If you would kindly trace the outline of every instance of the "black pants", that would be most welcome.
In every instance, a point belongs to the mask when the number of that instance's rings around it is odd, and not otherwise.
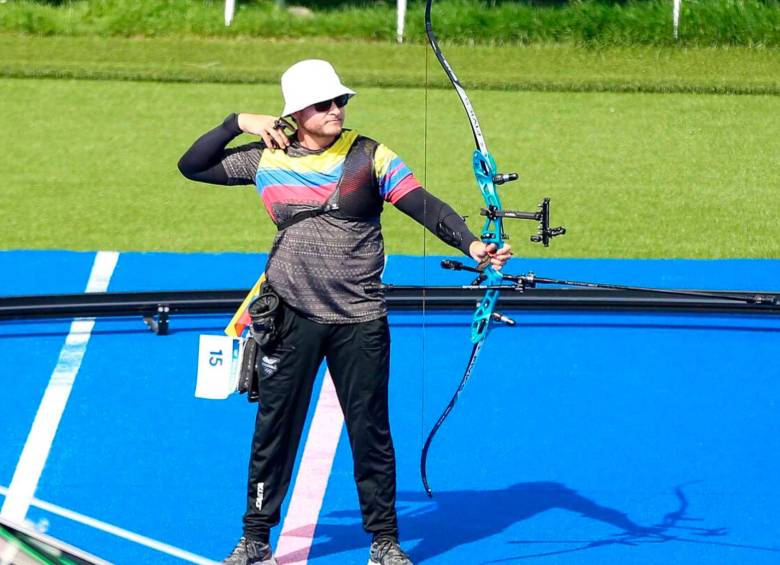
[[[317,372],[322,360],[326,360],[344,416],[353,456],[354,472],[365,530],[371,534],[397,536],[395,455],[389,428],[388,407],[389,355],[390,337],[386,318],[364,323],[329,325],[312,322],[284,307],[280,342],[260,356],[259,407],[252,444],[249,471],[247,510],[244,519],[244,533],[249,538],[268,542],[270,528],[280,522],[280,508],[287,492]]]

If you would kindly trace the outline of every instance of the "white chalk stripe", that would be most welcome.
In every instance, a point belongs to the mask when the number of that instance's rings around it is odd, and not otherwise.
[[[30,500],[30,505],[76,522],[113,535],[149,548],[181,559],[186,561],[203,565],[213,565],[217,562],[176,547],[107,523],[59,506],[34,498]],[[0,486],[0,495],[8,495],[9,489]]]
[[[309,554],[343,425],[343,417],[330,373],[326,371],[305,445],[299,470],[276,550],[276,556],[280,565],[307,564]]]
[[[94,324],[94,318],[84,318],[73,321],[56,365],[45,391],[15,470],[8,492],[0,513],[3,517],[15,522],[23,523],[31,501],[34,495],[59,425],[87,347]],[[95,257],[85,292],[105,292],[107,288],[117,262],[119,254],[115,252],[98,252]]]

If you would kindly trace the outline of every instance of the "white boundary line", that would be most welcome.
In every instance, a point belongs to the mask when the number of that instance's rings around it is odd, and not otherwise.
[[[217,562],[159,541],[147,537],[76,512],[32,497],[28,504],[30,505],[82,524],[153,549],[193,563],[204,565],[213,565]],[[10,490],[0,486],[0,495],[8,496]]]
[[[0,513],[3,517],[15,522],[23,523],[40,478],[87,347],[95,321],[95,318],[80,318],[73,321],[56,365],[42,399],[16,468]],[[96,254],[86,289],[87,293],[106,291],[118,259],[119,253],[101,251]]]
[[[319,515],[330,475],[344,420],[330,373],[326,371],[305,446],[297,477],[276,550],[277,558],[280,565],[303,564],[307,563]]]

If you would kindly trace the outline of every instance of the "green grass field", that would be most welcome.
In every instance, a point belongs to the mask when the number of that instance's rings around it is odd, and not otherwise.
[[[408,162],[427,187],[469,217],[471,228],[478,231],[480,199],[471,172],[472,141],[467,119],[453,90],[425,86],[426,57],[420,46],[400,50],[389,44],[296,43],[277,46],[287,54],[280,57],[272,44],[251,44],[249,57],[230,57],[231,42],[94,40],[90,43],[57,43],[61,38],[39,39],[0,35],[0,49],[13,44],[14,54],[0,63],[0,75],[21,77],[23,68],[32,76],[111,76],[167,81],[0,78],[2,189],[0,193],[0,248],[39,248],[204,251],[255,251],[267,249],[274,231],[252,187],[224,188],[199,185],[180,178],[175,162],[192,141],[232,111],[278,112],[282,102],[276,84],[269,84],[290,61],[318,54],[331,60],[360,91],[348,108],[347,125],[388,144]],[[680,87],[663,93],[664,69],[677,68],[675,80],[691,85],[761,84],[777,89],[777,53],[768,50],[602,51],[534,47],[447,52],[473,100],[490,147],[503,171],[519,171],[522,180],[502,188],[505,208],[532,209],[544,195],[552,198],[554,222],[566,225],[570,232],[547,249],[526,242],[534,227],[528,222],[508,224],[511,241],[519,255],[564,257],[780,257],[778,157],[780,153],[780,97],[770,94],[714,95]],[[424,235],[420,226],[390,208],[383,216],[388,253],[448,253],[447,248]],[[258,83],[210,82],[222,72]],[[537,85],[538,92],[512,87],[512,75]],[[441,69],[428,57],[430,82],[440,81]],[[360,75],[360,62],[371,59],[384,62],[370,66]],[[581,88],[555,86],[563,77]],[[602,91],[606,79],[614,82],[613,91]]]
[[[440,39],[465,45],[506,45],[560,43],[592,46],[680,45],[689,46],[780,46],[780,0],[685,0],[682,4],[678,40],[672,36],[672,0],[570,0],[566,2],[478,0],[435,0],[432,19]],[[378,2],[370,0],[310,0],[300,3],[271,0],[238,0],[236,18],[229,28],[223,25],[223,1],[218,0],[5,0],[0,3],[0,32],[19,32],[34,35],[149,37],[218,37],[269,38],[284,41],[296,38],[314,37],[355,41],[395,41],[396,2]],[[410,1],[406,17],[405,39],[420,44],[425,41],[423,18],[425,1]]]

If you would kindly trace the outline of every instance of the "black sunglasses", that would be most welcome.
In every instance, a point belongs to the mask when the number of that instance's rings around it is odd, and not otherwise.
[[[347,104],[350,97],[348,94],[345,94],[329,100],[323,101],[313,104],[314,107],[317,112],[325,112],[329,110],[334,102],[337,108],[342,108]]]

